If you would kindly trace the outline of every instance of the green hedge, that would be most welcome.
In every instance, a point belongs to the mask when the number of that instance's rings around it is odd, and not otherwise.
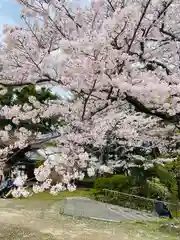
[[[129,192],[131,187],[133,186],[132,184],[133,180],[131,176],[119,175],[113,175],[112,177],[106,178],[108,177],[97,178],[94,185],[94,189],[96,189],[98,191],[105,189],[115,190],[121,192]]]
[[[96,178],[85,178],[82,180],[76,180],[75,183],[78,188],[93,188],[94,186],[94,184],[96,180]]]
[[[133,178],[123,175],[112,175],[107,177],[103,177],[95,178],[96,177],[90,178],[85,178],[82,180],[76,180],[76,183],[77,187],[93,188],[96,190],[110,189],[120,191],[124,191],[128,190],[131,185],[132,185],[131,180]]]

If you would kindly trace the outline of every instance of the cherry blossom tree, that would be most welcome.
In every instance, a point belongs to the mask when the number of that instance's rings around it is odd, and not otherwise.
[[[38,109],[25,115],[21,110],[22,106],[4,107],[0,111],[1,116],[10,118],[17,122],[21,119],[31,119],[38,122],[41,118],[59,115],[67,124],[61,129],[57,129],[58,136],[56,140],[61,156],[58,162],[46,161],[36,172],[37,180],[43,184],[34,187],[38,192],[50,187],[49,173],[51,168],[55,168],[58,174],[62,176],[62,182],[50,188],[52,193],[65,189],[74,190],[75,186],[70,184],[72,179],[83,178],[84,168],[92,176],[97,170],[108,171],[113,167],[101,166],[96,159],[86,152],[84,146],[88,144],[100,148],[106,145],[109,138],[128,148],[139,147],[145,144],[160,148],[160,152],[166,152],[179,141],[180,86],[179,77],[180,73],[179,62],[179,45],[180,41],[179,34],[180,18],[179,13],[180,1],[174,0],[95,0],[88,6],[75,9],[68,0],[17,0],[23,7],[22,16],[25,25],[16,27],[4,26],[4,42],[1,48],[1,78],[0,83],[4,92],[7,86],[20,87],[31,84],[44,86],[48,84],[59,86],[72,93],[72,99],[62,104],[58,103],[39,104],[36,99],[31,100]],[[26,146],[27,134],[18,132],[17,137],[12,144],[1,150],[1,155],[6,158],[8,151],[12,151],[17,144],[20,148]],[[36,143],[37,133],[32,140]],[[5,135],[10,131],[6,128]]]
[[[19,89],[11,87],[7,88],[7,93],[0,95],[0,102],[1,108],[6,107],[10,107],[20,105],[24,105],[24,115],[27,111],[27,107],[30,110],[37,109],[33,105],[30,100],[34,98],[38,100],[40,104],[44,104],[49,101],[54,101],[60,100],[60,97],[54,94],[51,90],[44,88],[36,89],[36,86],[25,86]],[[17,132],[30,131],[36,133],[38,132],[42,134],[49,134],[53,133],[56,128],[63,124],[62,121],[58,121],[59,117],[54,116],[56,117],[52,118],[44,118],[40,121],[34,123],[31,119],[27,121],[27,120],[20,119],[18,124],[13,123],[12,119],[7,117],[5,118],[1,118],[1,137],[3,141],[1,141],[0,146],[2,149],[6,146],[11,142],[11,138],[12,136],[17,134]],[[19,149],[18,147],[9,152],[6,159],[5,166],[5,170],[10,170],[13,165],[17,164],[17,162],[23,162],[26,166],[27,162],[27,158],[25,155],[28,151],[33,150],[35,151],[39,146],[31,146],[31,143],[23,148]],[[9,129],[9,134],[11,137],[9,137],[5,129]]]

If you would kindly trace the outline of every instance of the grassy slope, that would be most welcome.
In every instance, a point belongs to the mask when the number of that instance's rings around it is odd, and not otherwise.
[[[61,239],[66,240],[66,239],[83,240],[115,240],[120,239],[125,240],[155,240],[153,239],[162,240],[166,239],[171,240],[179,239],[175,234],[165,232],[161,232],[159,227],[162,221],[150,223],[135,222],[123,223],[107,223],[80,218],[76,218],[64,216],[58,214],[58,210],[62,199],[69,196],[87,196],[91,195],[91,192],[84,190],[75,192],[71,193],[67,192],[61,193],[57,196],[53,196],[48,193],[41,193],[33,196],[27,199],[15,200],[0,200],[1,215],[0,222],[0,239],[13,240],[23,239],[28,240],[42,240],[40,239],[49,240]]]

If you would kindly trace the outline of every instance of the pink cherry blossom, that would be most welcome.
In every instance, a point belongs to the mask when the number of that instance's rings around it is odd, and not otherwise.
[[[3,88],[0,94],[5,94],[6,88],[9,84],[18,88],[27,84],[33,84],[37,86],[57,86],[71,92],[71,97],[65,101],[49,101],[45,104],[39,103],[35,97],[29,96],[29,102],[23,105],[3,106],[0,110],[0,118],[12,119],[13,123],[17,125],[23,120],[39,123],[41,119],[50,118],[57,116],[67,124],[56,129],[57,137],[52,137],[56,143],[59,153],[54,159],[45,154],[46,162],[34,171],[38,183],[33,188],[34,193],[48,188],[52,194],[56,194],[63,189],[76,190],[70,180],[83,179],[85,169],[90,177],[95,175],[97,171],[112,171],[113,166],[102,166],[101,160],[93,158],[83,146],[92,145],[101,149],[106,146],[107,138],[114,140],[127,148],[137,147],[148,141],[151,145],[159,148],[161,152],[168,152],[167,146],[173,145],[180,140],[179,130],[180,96],[180,69],[179,64],[180,42],[178,31],[180,24],[180,0],[130,0],[126,1],[116,0],[96,0],[83,9],[79,7],[77,11],[69,1],[58,1],[52,0],[47,3],[37,0],[32,1],[26,0],[17,0],[23,7],[22,16],[25,25],[12,27],[5,25],[4,30],[4,41],[0,50],[1,77],[0,84]],[[4,149],[0,149],[1,158],[6,160],[8,153],[18,147],[22,149],[30,144],[36,144],[41,141],[46,141],[40,132],[34,132],[20,127],[12,133],[11,128],[8,124],[0,133],[1,142],[6,143]],[[51,186],[50,182],[46,182],[54,169],[60,177],[60,185]],[[18,190],[14,195],[19,196]]]

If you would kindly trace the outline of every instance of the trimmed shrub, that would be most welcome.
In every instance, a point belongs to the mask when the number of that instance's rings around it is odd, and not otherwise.
[[[122,192],[128,192],[132,186],[132,177],[123,175],[112,175],[114,176],[107,178],[108,177],[104,177],[96,179],[94,186],[95,189],[99,191],[99,190],[108,189],[117,191]]]
[[[96,178],[85,178],[82,180],[76,180],[75,183],[78,188],[93,188],[94,186],[94,185]]]
[[[116,190],[120,192],[127,192],[131,191],[133,181],[131,180],[133,180],[131,176],[119,175],[114,175],[114,177],[113,175],[111,179],[112,189],[115,190]]]
[[[94,184],[94,189],[100,191],[104,189],[113,189],[111,181],[111,178],[101,177],[102,178],[97,178]]]

